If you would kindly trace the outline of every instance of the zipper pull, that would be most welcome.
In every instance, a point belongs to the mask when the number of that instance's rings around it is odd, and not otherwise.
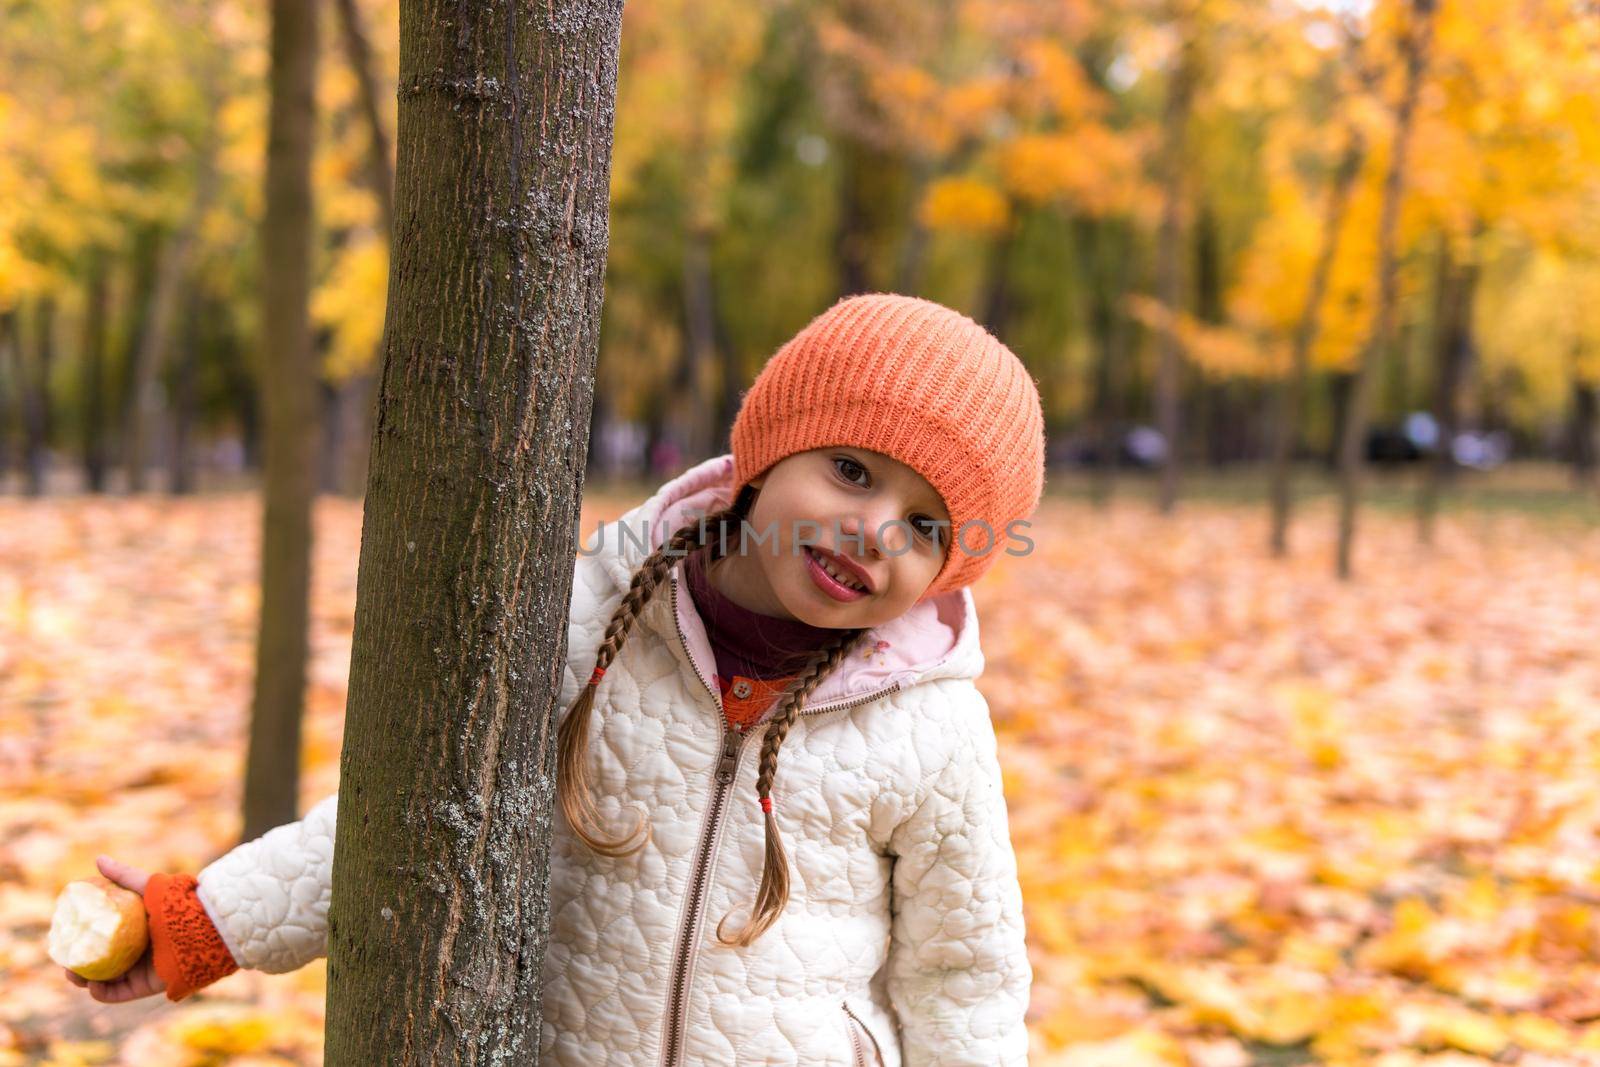
[[[717,779],[720,783],[727,784],[732,782],[735,772],[738,750],[742,735],[731,727],[725,729],[722,753],[717,772]]]

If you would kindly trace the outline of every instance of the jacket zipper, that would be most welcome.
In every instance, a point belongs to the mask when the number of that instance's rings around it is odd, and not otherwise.
[[[850,1035],[853,1057],[853,1067],[868,1067],[865,1054],[855,1022],[855,1018],[846,1005],[840,1005],[844,1008],[847,1029]]]
[[[867,1038],[872,1044],[874,1056],[880,1066],[883,1062],[881,1049],[878,1045],[877,1040],[865,1023],[851,1009],[847,1001],[840,1004],[851,1023],[851,1029],[857,1062],[862,1067],[870,1067],[865,1046],[861,1043],[860,1036],[864,1032]]]
[[[721,755],[713,778],[711,798],[689,886],[689,897],[669,983],[668,1009],[663,1044],[662,1067],[677,1067],[681,1063],[679,1047],[683,1039],[687,976],[697,954],[700,913],[707,885],[710,856],[724,820],[726,797],[735,777],[746,732],[728,725],[721,697],[704,677],[688,648],[686,636],[678,619],[678,579],[674,569],[671,584],[671,605],[674,627],[692,668],[714,702],[723,734]],[[897,681],[892,685],[853,700],[836,702],[803,711],[799,714],[815,714],[858,705],[901,688],[902,683]]]

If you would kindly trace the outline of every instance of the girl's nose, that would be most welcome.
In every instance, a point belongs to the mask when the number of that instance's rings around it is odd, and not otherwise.
[[[892,556],[903,551],[903,544],[908,532],[903,524],[894,522],[896,516],[885,508],[867,508],[861,512],[850,516],[841,522],[841,531],[847,539],[840,548],[847,550],[858,550],[864,556],[873,557]]]

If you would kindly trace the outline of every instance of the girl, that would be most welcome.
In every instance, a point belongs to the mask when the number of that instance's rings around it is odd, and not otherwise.
[[[541,1063],[646,1067],[794,1064],[847,1066],[1025,1065],[1031,971],[993,728],[976,680],[984,666],[970,585],[1006,550],[1039,501],[1044,477],[1043,417],[1034,381],[1011,352],[971,319],[933,302],[890,293],[843,298],[779,349],[745,395],[731,435],[732,452],[692,467],[586,544],[575,564],[558,744],[558,803],[550,861],[551,932],[543,970]],[[145,895],[153,949],[128,977],[90,987],[104,1001],[165,991],[175,1001],[240,966],[282,973],[325,953],[336,797],[328,797],[302,819],[236,848],[194,876],[153,876],[104,860],[101,872]]]

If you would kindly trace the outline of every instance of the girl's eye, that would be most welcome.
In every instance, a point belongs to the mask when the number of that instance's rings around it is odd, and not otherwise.
[[[853,460],[846,457],[835,457],[834,461],[836,465],[836,469],[840,470],[845,476],[846,480],[858,485],[863,484],[859,482],[840,466],[842,464],[853,470],[857,470],[864,474],[866,473],[865,468]]]
[[[913,528],[925,538],[937,544],[941,528],[938,520],[923,514],[913,517],[911,524]],[[832,458],[837,470],[850,482],[857,485],[863,485],[851,475],[850,471],[858,471],[865,475],[867,470],[851,458],[842,456]],[[921,527],[922,522],[927,524],[926,531]]]

